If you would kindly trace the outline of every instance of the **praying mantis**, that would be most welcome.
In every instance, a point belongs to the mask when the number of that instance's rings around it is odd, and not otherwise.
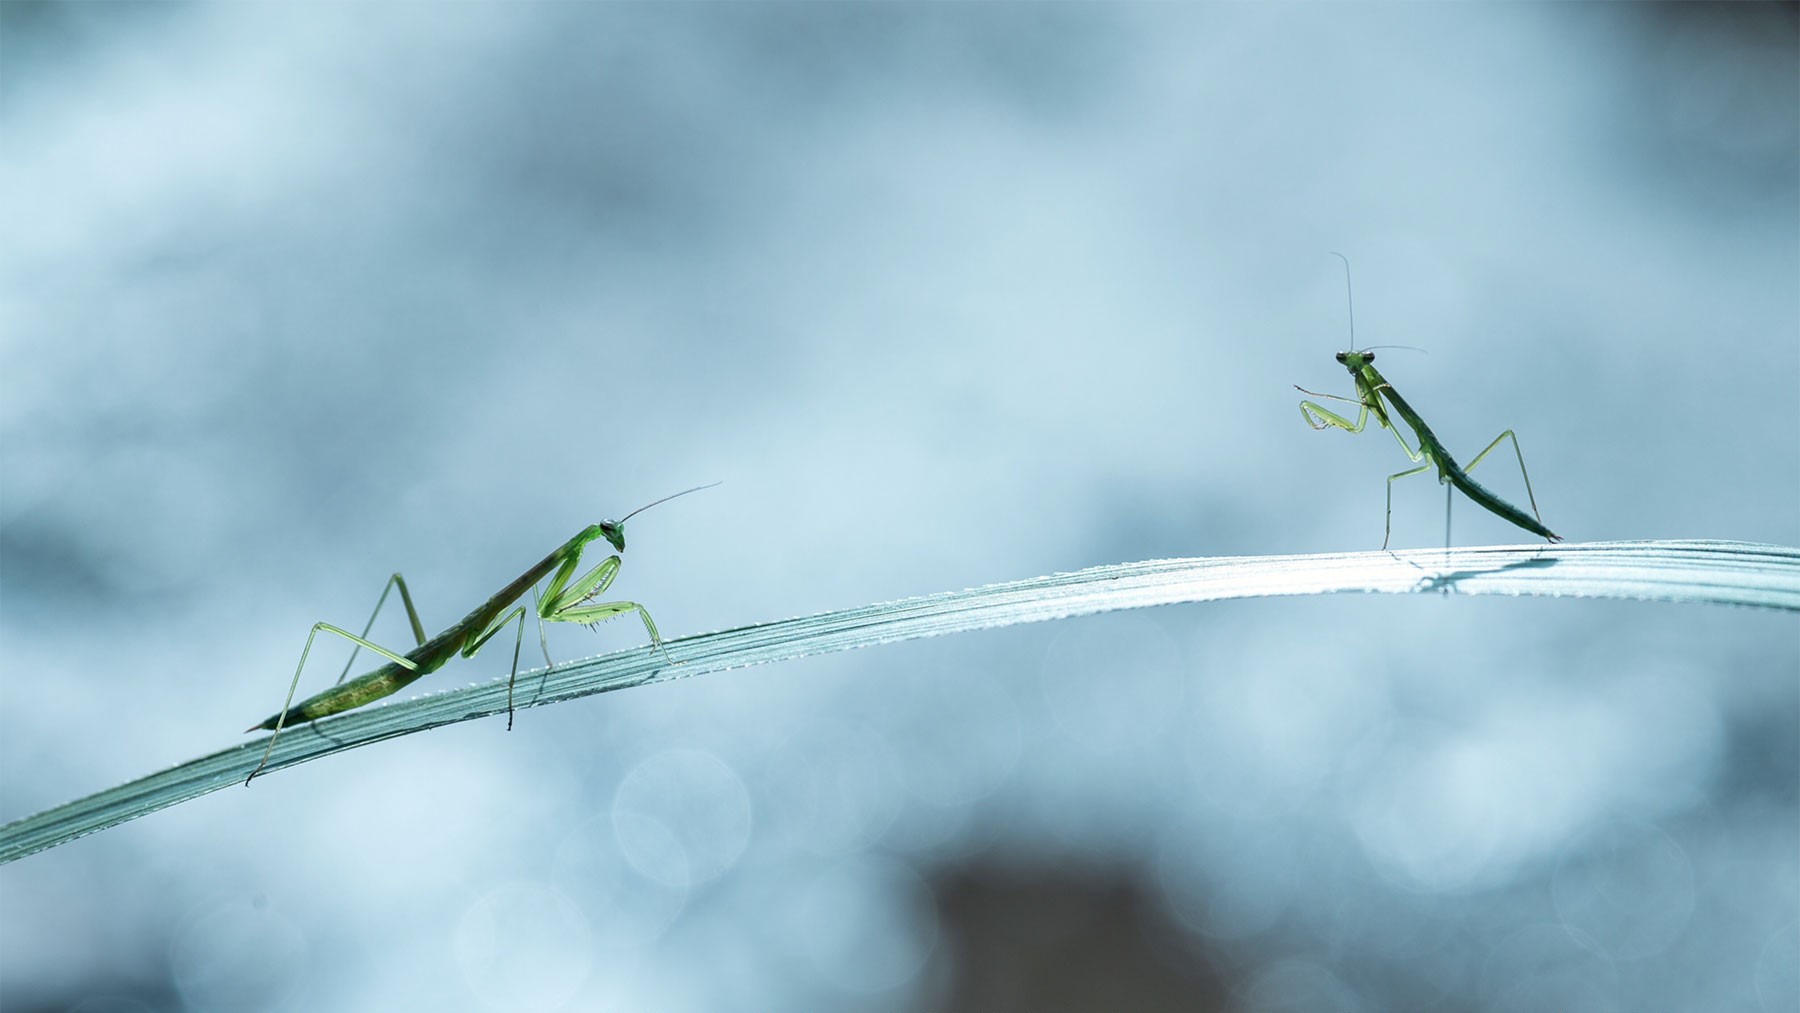
[[[1358,414],[1355,423],[1311,401],[1301,401],[1300,408],[1309,425],[1317,431],[1333,426],[1354,434],[1362,432],[1371,413],[1381,427],[1390,430],[1411,461],[1423,464],[1388,476],[1386,529],[1382,549],[1386,549],[1391,539],[1392,482],[1437,467],[1440,482],[1460,490],[1474,502],[1503,519],[1554,543],[1563,539],[1543,525],[1514,431],[1508,428],[1472,459],[1466,470],[1456,462],[1420,416],[1374,367],[1374,349],[1355,350],[1353,300],[1350,304],[1351,350],[1337,353],[1336,358],[1351,374],[1358,394],[1355,399],[1313,392],[1295,385],[1295,389],[1312,396],[1357,404]],[[1503,440],[1512,440],[1532,510],[1529,515],[1473,480],[1468,473]],[[1416,434],[1417,450],[1409,446],[1390,418],[1389,409]],[[1342,253],[1332,253],[1345,263],[1347,299],[1351,299],[1349,261]]]
[[[443,666],[457,654],[469,659],[510,623],[518,622],[511,676],[508,685],[508,730],[512,723],[513,695],[526,607],[513,604],[554,570],[543,595],[533,595],[543,642],[543,621],[594,624],[628,612],[638,613],[654,647],[669,655],[650,615],[635,601],[593,602],[609,588],[619,570],[625,545],[623,522],[652,507],[721,483],[716,482],[669,495],[638,508],[617,521],[605,520],[586,527],[445,631],[427,640],[404,580],[398,572],[390,577],[361,636],[321,621],[312,627],[281,710],[245,731],[269,730],[273,732],[256,768],[245,780],[246,786],[265,767],[277,738],[289,719],[308,721],[356,708],[387,696]],[[387,665],[345,682],[355,651],[335,685],[295,705],[292,700],[314,639],[323,630],[388,658]],[[389,592],[397,587],[418,645],[403,657],[366,639]],[[615,552],[578,578],[573,578],[587,544],[603,539]]]

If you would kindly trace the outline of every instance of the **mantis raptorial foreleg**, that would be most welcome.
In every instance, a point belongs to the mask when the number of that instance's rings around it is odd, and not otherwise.
[[[645,609],[638,603],[621,601],[574,609],[563,614],[565,621],[585,623],[592,625],[605,621],[624,613],[634,611],[638,613],[652,641],[665,655],[665,659],[677,664],[668,654],[661,638],[651,618]]]
[[[1364,431],[1371,408],[1366,401],[1307,391],[1301,388],[1303,392],[1322,397],[1360,405],[1355,423],[1311,401],[1302,401],[1300,407],[1309,424],[1315,429],[1337,427],[1353,434]],[[1434,463],[1423,444],[1417,450],[1408,444],[1397,428],[1385,422],[1385,415],[1376,415],[1382,427],[1390,431],[1410,460],[1423,463],[1418,466],[1389,476],[1387,480],[1387,499],[1383,549],[1387,548],[1391,538],[1392,484],[1394,480],[1422,473],[1433,467]]]
[[[539,605],[540,618],[551,621],[596,624],[630,611],[637,611],[653,643],[671,663],[676,663],[668,654],[654,622],[641,605],[631,602],[585,604],[605,593],[616,576],[621,564],[620,556],[611,555],[565,588],[567,576],[575,567],[576,560],[570,560],[552,579]]]
[[[1300,408],[1310,427],[1316,430],[1322,430],[1328,427],[1337,427],[1353,434],[1362,432],[1366,425],[1369,412],[1368,405],[1360,400],[1309,391],[1303,388],[1295,388],[1316,397],[1321,397],[1359,405],[1360,410],[1355,423],[1310,401],[1301,401]]]

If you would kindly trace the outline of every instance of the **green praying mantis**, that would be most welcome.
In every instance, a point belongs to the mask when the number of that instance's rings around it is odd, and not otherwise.
[[[552,575],[543,595],[533,595],[546,662],[551,663],[541,627],[545,621],[593,624],[630,612],[638,613],[654,647],[669,655],[650,615],[637,602],[594,602],[611,585],[618,572],[625,545],[623,522],[652,507],[719,484],[715,482],[666,496],[629,513],[619,521],[602,521],[583,529],[445,631],[427,640],[404,580],[397,572],[390,577],[361,636],[322,621],[313,625],[281,710],[245,731],[272,730],[272,734],[257,766],[245,780],[246,786],[266,766],[277,737],[289,720],[309,721],[359,707],[392,694],[441,667],[458,654],[470,658],[509,624],[518,623],[512,670],[508,685],[508,730],[512,724],[513,699],[526,607],[513,604],[547,575]],[[334,634],[388,658],[387,665],[345,682],[355,651],[335,685],[295,705],[292,700],[314,639],[320,631]],[[418,645],[403,657],[366,639],[390,591],[398,588]],[[587,544],[603,539],[616,551],[580,577],[574,577]]]
[[[1440,482],[1454,487],[1483,508],[1517,526],[1555,543],[1563,539],[1543,525],[1514,431],[1504,430],[1464,468],[1458,464],[1415,410],[1374,367],[1374,349],[1355,350],[1353,305],[1348,258],[1334,252],[1345,263],[1347,299],[1350,303],[1351,350],[1335,354],[1353,378],[1357,394],[1355,399],[1314,392],[1295,385],[1304,394],[1358,405],[1355,423],[1312,402],[1303,400],[1299,406],[1309,425],[1316,430],[1334,427],[1360,434],[1372,414],[1381,427],[1389,430],[1416,467],[1388,476],[1386,529],[1382,549],[1386,549],[1391,539],[1392,482],[1437,467]],[[1504,439],[1512,442],[1532,509],[1530,515],[1478,483],[1467,474]],[[1415,433],[1418,449],[1409,446],[1390,418],[1390,410]]]
[[[391,575],[361,636],[322,621],[312,626],[281,710],[246,731],[265,729],[273,732],[258,764],[246,780],[246,785],[265,768],[276,740],[289,720],[309,721],[359,707],[389,695],[445,665],[453,656],[471,657],[510,624],[517,623],[512,670],[508,684],[508,729],[512,721],[513,695],[527,607],[514,604],[546,576],[551,576],[543,595],[533,595],[543,644],[543,622],[595,623],[634,611],[644,624],[652,646],[669,655],[652,619],[640,604],[628,601],[596,602],[616,578],[625,546],[623,522],[658,504],[719,484],[715,482],[666,496],[629,513],[621,520],[590,524],[445,631],[428,640],[401,574]],[[1440,482],[1457,489],[1493,514],[1554,543],[1561,540],[1541,520],[1516,436],[1508,428],[1462,468],[1419,415],[1374,367],[1375,347],[1356,350],[1348,258],[1334,252],[1344,262],[1352,348],[1335,356],[1353,378],[1357,397],[1348,398],[1296,388],[1309,396],[1357,405],[1355,422],[1306,399],[1299,406],[1309,426],[1318,430],[1333,427],[1360,434],[1373,414],[1379,426],[1391,432],[1416,467],[1388,476],[1385,550],[1391,540],[1392,484],[1397,479],[1437,469]],[[292,700],[315,637],[321,632],[332,633],[388,659],[384,666],[345,682],[355,651],[335,685],[295,705]],[[1504,440],[1511,440],[1532,508],[1529,514],[1477,483],[1468,474]],[[403,657],[366,639],[389,593],[397,587],[418,645]],[[603,538],[616,551],[580,577],[574,576],[587,545]],[[1394,415],[1414,432],[1417,449],[1409,445],[1394,423]]]

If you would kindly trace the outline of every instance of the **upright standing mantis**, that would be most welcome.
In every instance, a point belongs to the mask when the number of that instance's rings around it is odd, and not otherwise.
[[[1316,430],[1333,427],[1360,434],[1372,412],[1380,426],[1391,431],[1409,458],[1420,466],[1388,476],[1387,523],[1382,549],[1386,549],[1391,539],[1392,482],[1396,479],[1421,473],[1436,465],[1440,482],[1452,485],[1482,507],[1513,524],[1556,543],[1562,539],[1542,523],[1514,431],[1505,430],[1471,461],[1467,469],[1459,466],[1423,420],[1373,366],[1373,349],[1355,350],[1353,306],[1348,259],[1340,253],[1332,253],[1345,263],[1347,299],[1350,303],[1351,350],[1335,354],[1338,362],[1346,367],[1354,381],[1358,397],[1353,399],[1313,392],[1297,385],[1295,389],[1312,396],[1357,404],[1359,411],[1355,423],[1310,401],[1303,400],[1299,406],[1309,425]],[[1512,441],[1533,510],[1529,515],[1473,480],[1468,473],[1503,440]],[[1410,447],[1393,424],[1383,399],[1415,434],[1419,449]]]
[[[288,718],[308,721],[355,708],[389,695],[445,665],[455,654],[472,658],[486,642],[515,620],[518,624],[512,671],[508,687],[508,730],[512,720],[512,698],[526,609],[521,605],[507,610],[542,578],[555,571],[543,595],[534,597],[546,662],[550,662],[541,626],[544,621],[594,624],[627,612],[638,612],[654,645],[668,655],[650,615],[636,602],[589,603],[607,590],[618,572],[625,547],[623,522],[651,507],[720,484],[716,482],[667,496],[634,510],[619,521],[604,521],[588,526],[446,630],[427,641],[403,577],[396,572],[389,579],[361,636],[324,622],[313,625],[281,711],[245,731],[273,730],[258,766],[245,780],[246,786],[263,769]],[[315,636],[321,631],[331,632],[390,660],[385,666],[345,682],[354,653],[334,686],[294,706],[291,702]],[[397,586],[418,645],[403,657],[365,639],[390,590]],[[581,577],[571,580],[587,544],[603,537],[616,551]]]

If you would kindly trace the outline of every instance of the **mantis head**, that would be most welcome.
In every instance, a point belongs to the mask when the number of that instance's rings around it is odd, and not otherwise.
[[[1360,350],[1355,349],[1354,316],[1353,296],[1351,288],[1350,266],[1347,257],[1332,250],[1331,255],[1339,257],[1344,263],[1346,286],[1346,294],[1350,334],[1351,350],[1335,354],[1337,361],[1345,366],[1350,373],[1357,374],[1375,360],[1374,349],[1379,348],[1398,348],[1424,352],[1425,350],[1414,346],[1404,345],[1392,345],[1370,346]]]
[[[617,521],[605,520],[598,525],[601,535],[621,554],[625,548],[623,525],[625,521],[649,508],[690,493],[713,487],[721,483],[715,482],[707,485],[692,488],[661,498],[636,509]]]
[[[608,520],[600,522],[600,532],[617,552],[624,552],[625,544],[622,523]]]

